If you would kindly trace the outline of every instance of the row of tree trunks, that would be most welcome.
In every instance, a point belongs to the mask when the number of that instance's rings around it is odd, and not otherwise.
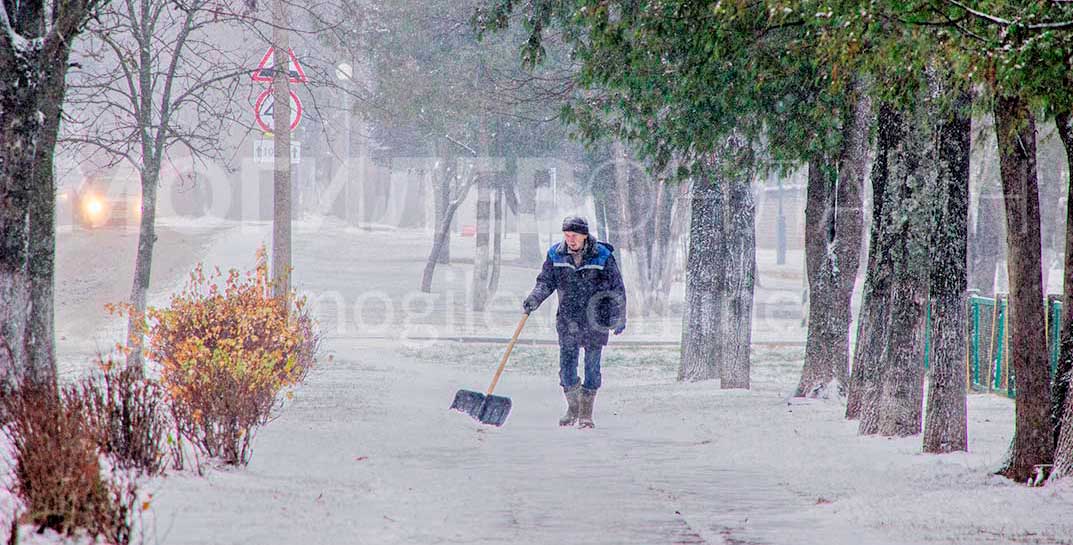
[[[842,147],[836,165],[822,156],[809,161],[806,206],[806,268],[809,286],[809,310],[804,369],[794,396],[826,397],[834,384],[839,392],[845,392],[848,383],[849,353],[849,332],[852,294],[859,264],[863,224],[863,187],[872,114],[871,100],[862,93],[853,103],[843,120]]]
[[[932,302],[932,336],[928,395],[924,429],[923,450],[930,453],[942,453],[967,450],[966,343],[967,306],[966,301],[967,279],[967,246],[970,170],[971,119],[969,112],[972,98],[968,91],[953,89],[957,97],[951,111],[945,115],[938,133],[938,180],[935,200],[938,216],[931,246],[933,250],[932,267],[929,274],[929,289]]]
[[[1015,431],[1008,461],[1001,473],[1016,482],[1024,482],[1034,475],[1036,465],[1051,463],[1054,445],[1050,414],[1049,365],[1047,360],[1041,262],[1040,218],[1036,162],[1036,130],[1034,117],[1023,98],[999,95],[995,100],[994,110],[1000,157],[1000,168],[1006,209],[1010,287],[1009,320],[1009,363],[1016,377],[1016,402]]]

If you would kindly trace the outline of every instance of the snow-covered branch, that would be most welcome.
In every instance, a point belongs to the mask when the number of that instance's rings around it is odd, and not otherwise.
[[[949,3],[961,9],[975,17],[1000,26],[1006,27],[1021,24],[1017,21],[1007,19],[974,9],[957,0],[945,0]],[[1057,30],[1073,28],[1073,21],[1059,21],[1055,22],[1051,22],[1024,24],[1023,27],[1032,30]]]

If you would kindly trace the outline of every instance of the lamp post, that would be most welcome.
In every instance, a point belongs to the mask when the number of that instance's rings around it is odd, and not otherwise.
[[[350,222],[352,217],[352,202],[351,189],[352,181],[350,175],[350,163],[352,151],[351,130],[351,107],[349,91],[348,87],[353,75],[353,67],[345,61],[339,63],[336,67],[336,76],[343,88],[343,100],[345,135],[343,160],[342,165],[344,180],[344,220]],[[358,218],[354,218],[354,224],[359,225]]]

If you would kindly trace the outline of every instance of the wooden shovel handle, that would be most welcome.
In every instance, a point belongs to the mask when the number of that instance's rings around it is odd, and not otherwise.
[[[505,367],[507,361],[519,336],[521,331],[529,316],[527,312],[521,318],[508,345],[490,385],[487,390],[486,395],[491,396]]]

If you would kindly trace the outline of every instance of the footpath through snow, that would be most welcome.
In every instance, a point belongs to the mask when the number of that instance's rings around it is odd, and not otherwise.
[[[994,476],[1012,436],[1012,402],[995,396],[973,395],[969,399],[970,452],[944,456],[921,455],[919,437],[892,439],[856,436],[856,423],[844,421],[840,402],[790,399],[804,352],[799,345],[757,347],[753,354],[752,391],[720,390],[717,382],[682,384],[675,382],[676,349],[608,346],[603,387],[596,402],[596,430],[561,429],[555,424],[562,408],[553,347],[518,347],[496,393],[511,397],[515,406],[504,428],[487,428],[446,409],[458,388],[483,390],[504,348],[500,345],[406,339],[479,333],[506,336],[512,331],[519,301],[535,275],[533,269],[505,266],[502,287],[489,312],[475,318],[464,311],[467,264],[453,264],[438,273],[433,295],[416,293],[427,244],[425,233],[362,232],[327,222],[295,233],[296,283],[313,297],[326,334],[323,350],[335,358],[314,371],[281,416],[258,433],[250,467],[240,470],[210,469],[204,478],[181,472],[146,484],[154,499],[146,519],[147,543],[186,544],[435,544],[439,543],[582,544],[784,544],[1073,543],[1073,487],[1067,484],[1032,490]],[[257,243],[269,240],[267,225],[220,231],[204,257],[206,265],[250,267]],[[797,340],[803,336],[792,320],[759,319],[759,338]],[[665,324],[647,327],[632,321],[626,339],[644,339]],[[522,337],[550,336],[549,320],[537,321]],[[456,259],[467,254],[468,238],[451,248]],[[552,316],[554,303],[537,311]]]

